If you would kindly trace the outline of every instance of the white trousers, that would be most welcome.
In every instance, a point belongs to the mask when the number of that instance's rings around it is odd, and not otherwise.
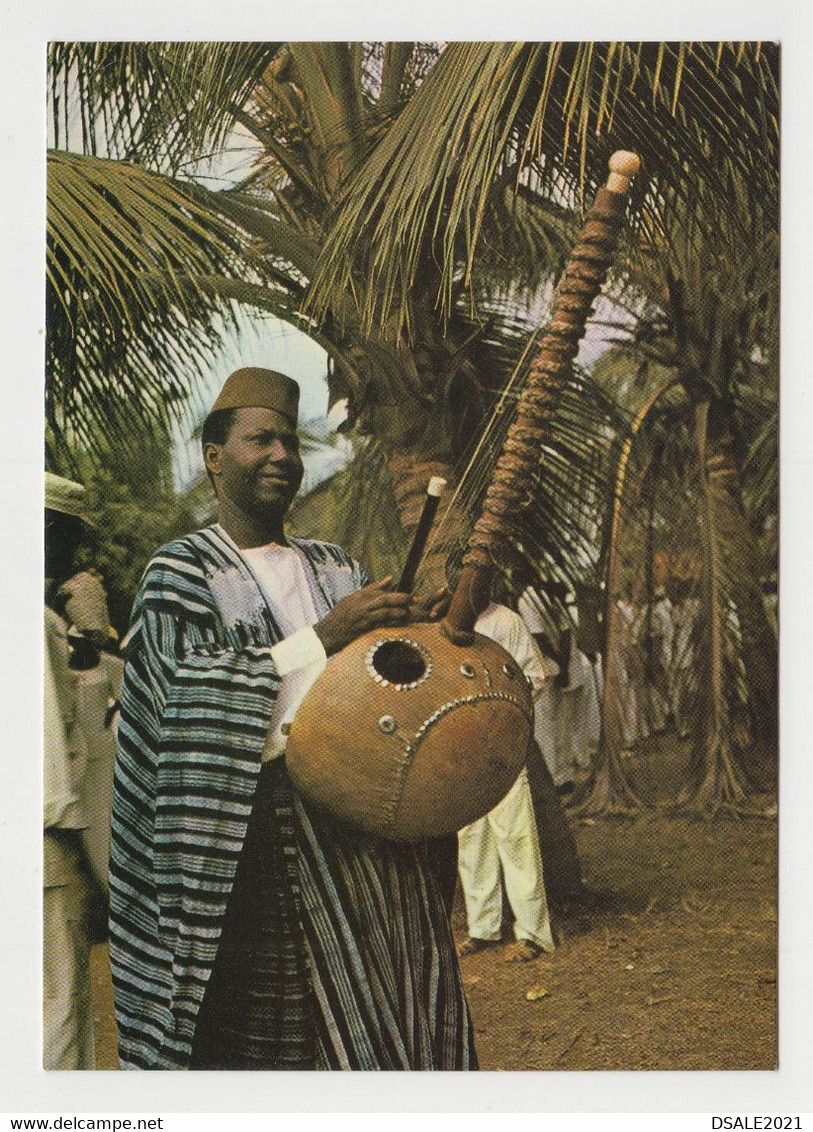
[[[573,778],[570,756],[570,750],[564,751],[561,745],[557,719],[560,694],[559,689],[553,686],[552,680],[546,680],[537,693],[534,708],[534,735],[548,769],[554,782],[557,786]]]
[[[44,963],[43,976],[44,1004],[43,1069],[50,1070],[95,1069],[93,1021],[89,964],[90,944],[87,931],[85,896],[75,883],[44,888]]]
[[[501,868],[507,897],[515,918],[516,939],[531,941],[545,950],[553,950],[554,946],[544,885],[543,870],[527,773],[525,768],[507,795],[490,813],[459,832],[459,871],[465,899],[469,935],[474,939],[499,940],[502,917]]]

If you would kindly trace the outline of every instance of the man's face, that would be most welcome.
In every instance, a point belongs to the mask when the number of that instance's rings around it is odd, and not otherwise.
[[[223,444],[211,444],[206,447],[205,456],[207,467],[214,477],[218,498],[237,507],[246,515],[259,519],[282,518],[287,511],[301,484],[304,469],[300,456],[297,436],[282,416],[268,409],[256,407],[237,409],[227,437]]]

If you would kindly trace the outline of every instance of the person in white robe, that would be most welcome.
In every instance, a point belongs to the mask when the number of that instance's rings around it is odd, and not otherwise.
[[[534,589],[529,586],[523,592],[518,602],[518,612],[537,645],[546,641],[551,652],[561,645],[561,655],[555,659],[543,653],[543,662],[547,681],[540,691],[537,703],[535,736],[558,793],[571,792],[578,772],[587,773],[598,750],[601,732],[601,697],[602,693],[600,659],[597,668],[578,646],[573,626],[577,621],[575,606],[571,607],[569,620],[557,626]]]
[[[459,832],[459,872],[465,900],[469,937],[459,950],[462,955],[502,942],[503,887],[515,919],[515,943],[506,948],[504,959],[526,961],[554,948],[544,882],[543,868],[527,772],[524,766],[517,780],[504,799],[488,814]],[[492,603],[477,620],[476,631],[494,640],[512,655],[528,679],[536,697],[545,684],[545,668],[541,654],[519,615],[504,606]]]
[[[560,668],[553,656],[553,641],[558,640],[558,629],[532,586],[527,586],[517,602],[518,613],[536,645],[542,660],[544,680],[536,691],[534,733],[536,741],[555,786],[563,785],[570,777],[568,752],[557,739],[562,730],[557,725],[560,697],[560,691],[554,678],[559,675]]]
[[[586,655],[578,646],[575,634],[571,631],[569,642],[569,654],[566,674],[559,689],[559,711],[557,721],[557,747],[560,752],[558,764],[566,781],[572,782],[578,774],[584,775],[588,773],[599,747],[601,732],[600,681],[600,666],[598,672]]]

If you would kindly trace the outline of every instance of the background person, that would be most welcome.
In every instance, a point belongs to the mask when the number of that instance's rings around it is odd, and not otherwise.
[[[85,836],[92,822],[87,790],[87,746],[81,723],[80,675],[73,663],[73,653],[63,612],[66,602],[61,587],[71,573],[75,554],[85,534],[83,486],[47,472],[45,483],[44,804],[43,913],[43,1064],[46,1069],[95,1069],[89,957],[94,936],[92,930],[94,900],[98,898]],[[100,583],[94,580],[74,602],[74,612],[82,622],[89,607],[96,607],[103,596]],[[77,645],[84,639],[79,633]]]
[[[544,883],[543,866],[527,770],[524,766],[509,792],[490,812],[458,833],[459,850],[458,865],[465,901],[469,937],[458,950],[462,956],[501,943],[503,888],[514,917],[515,942],[505,949],[504,959],[526,961],[554,948]],[[536,692],[545,680],[542,658],[520,616],[504,606],[492,602],[476,621],[475,630],[500,644],[514,659]]]

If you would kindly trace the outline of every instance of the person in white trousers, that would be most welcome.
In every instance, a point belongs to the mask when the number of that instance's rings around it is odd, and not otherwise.
[[[515,918],[515,941],[505,949],[504,958],[509,961],[526,961],[554,948],[544,883],[543,868],[527,772],[524,766],[516,782],[504,799],[488,814],[459,832],[459,871],[465,900],[469,937],[458,950],[463,956],[500,943],[503,905],[502,884]],[[477,620],[476,631],[494,640],[509,652],[528,678],[536,697],[545,679],[542,656],[520,617],[504,606],[491,603]]]

